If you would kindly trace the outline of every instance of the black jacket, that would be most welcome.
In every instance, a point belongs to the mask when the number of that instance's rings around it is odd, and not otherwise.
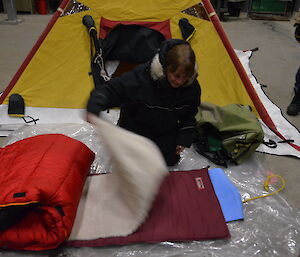
[[[120,116],[118,125],[126,129],[149,138],[158,144],[160,148],[164,148],[169,149],[168,145],[173,140],[172,149],[178,145],[189,147],[194,139],[195,132],[194,127],[196,124],[195,116],[200,102],[201,89],[196,79],[197,73],[183,86],[175,89],[170,86],[166,78],[157,54],[152,61],[138,66],[133,70],[123,74],[122,76],[114,78],[93,90],[89,99],[87,107],[88,112],[96,114],[107,109],[115,107],[120,107]],[[159,142],[163,138],[170,138],[170,140],[162,140],[164,147]]]

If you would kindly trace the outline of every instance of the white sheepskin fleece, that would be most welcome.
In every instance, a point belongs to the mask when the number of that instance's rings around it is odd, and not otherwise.
[[[86,182],[80,202],[72,232],[70,236],[69,240],[88,240],[116,236],[126,236],[134,232],[143,223],[146,218],[161,184],[168,171],[164,160],[157,146],[151,141],[143,137],[125,130],[99,118],[94,115],[89,114],[88,119],[94,125],[97,132],[103,140],[110,155],[111,161],[114,168],[112,173],[108,174],[89,176]]]

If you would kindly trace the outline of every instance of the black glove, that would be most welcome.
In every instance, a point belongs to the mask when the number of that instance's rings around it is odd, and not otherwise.
[[[184,18],[181,18],[179,21],[179,26],[181,30],[182,36],[184,39],[184,40],[188,41],[192,36],[195,31],[195,30],[194,26],[189,23],[188,19]]]
[[[98,116],[100,112],[106,110],[109,104],[107,100],[107,97],[98,90],[94,89],[91,93],[87,105],[87,111],[94,114]]]

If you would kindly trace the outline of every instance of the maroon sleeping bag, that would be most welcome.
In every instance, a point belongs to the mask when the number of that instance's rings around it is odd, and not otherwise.
[[[49,134],[31,137],[17,142],[0,149],[0,245],[1,248],[33,250],[38,250],[51,249],[56,247],[66,240],[70,234],[72,228],[84,183],[88,174],[90,166],[94,159],[94,154],[86,145],[72,138],[59,134]]]
[[[230,234],[224,219],[222,211],[210,180],[207,168],[199,170],[171,172],[165,179],[161,186],[158,194],[148,217],[135,233],[125,237],[119,237],[101,238],[93,240],[82,240],[70,241],[65,244],[71,246],[81,247],[85,246],[89,247],[111,245],[122,245],[143,242],[183,241],[200,240],[228,238]]]

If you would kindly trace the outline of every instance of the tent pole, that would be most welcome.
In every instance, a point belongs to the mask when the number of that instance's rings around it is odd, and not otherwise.
[[[249,96],[253,99],[253,103],[261,118],[268,127],[277,135],[284,140],[286,139],[277,129],[274,123],[263,105],[258,96],[250,80],[234,50],[228,38],[214,9],[209,0],[203,0],[202,2],[204,5],[208,14],[208,15],[212,22],[224,45],[232,61],[238,72],[241,79],[244,84]],[[300,147],[294,144],[288,143],[293,147],[299,151],[300,151]]]
[[[2,104],[5,99],[8,95],[9,93],[17,82],[20,77],[35,54],[46,37],[54,25],[56,21],[63,12],[70,0],[63,0],[56,12],[53,15],[51,19],[42,33],[27,56],[18,70],[7,87],[4,91],[0,97],[0,104]]]
[[[253,104],[254,104],[260,116],[268,125],[270,127],[275,129],[276,128],[274,124],[262,103],[261,102],[250,81],[248,77],[233,48],[222,26],[220,21],[211,4],[209,0],[202,0],[203,3],[212,22],[222,41],[232,61],[238,72],[240,77],[243,82],[248,93],[253,100]]]

